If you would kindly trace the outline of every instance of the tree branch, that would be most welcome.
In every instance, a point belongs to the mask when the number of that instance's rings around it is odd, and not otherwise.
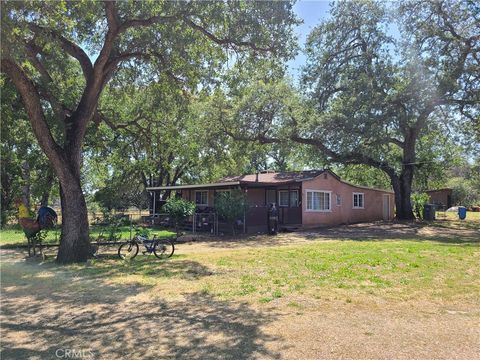
[[[265,52],[272,52],[276,50],[273,46],[267,47],[258,47],[255,43],[247,41],[239,41],[234,39],[228,38],[220,38],[216,36],[205,28],[197,24],[193,21],[187,17],[183,17],[184,22],[192,28],[200,32],[212,41],[219,45],[223,46],[228,45],[234,45],[238,47],[248,47],[256,51]]]
[[[152,52],[148,53],[144,52],[133,52],[129,53],[122,53],[116,56],[107,63],[105,69],[105,73],[111,73],[117,66],[120,62],[125,61],[136,58],[141,59],[152,60],[150,59],[155,58],[160,61],[160,62],[164,68],[165,73],[174,80],[179,83],[184,83],[185,80],[175,75],[174,73],[167,69],[167,62],[164,56],[157,52]]]
[[[108,1],[104,1],[106,13],[107,21],[109,29],[111,29],[115,31],[117,31],[119,26],[119,17],[115,7],[116,3],[116,1],[112,0],[106,0]]]
[[[28,115],[34,133],[42,149],[54,165],[56,169],[64,169],[63,150],[55,141],[47,124],[41,104],[39,95],[33,83],[26,75],[22,68],[9,58],[1,58],[1,71],[7,75],[14,84],[22,99],[26,111]],[[60,178],[62,174],[56,174]]]
[[[93,72],[93,67],[89,57],[80,46],[69,40],[64,37],[54,30],[44,28],[38,25],[32,23],[28,25],[32,31],[37,34],[42,33],[47,33],[55,39],[59,41],[62,48],[71,56],[78,60],[82,69],[85,79],[89,79]]]
[[[185,13],[183,12],[175,15],[160,16],[160,15],[155,16],[145,19],[134,19],[128,20],[121,24],[118,29],[118,34],[125,32],[128,28],[143,27],[147,27],[152,25],[156,23],[159,23],[163,21],[173,21],[177,20]]]
[[[37,58],[37,54],[41,54],[41,50],[33,43],[31,42],[26,44],[26,48],[27,56],[35,68],[40,74],[43,80],[45,86],[40,89],[39,94],[45,98],[51,105],[57,119],[60,125],[63,126],[65,117],[68,110],[58,101],[57,97],[53,95],[52,91],[50,91],[49,87],[53,82],[53,81],[50,75],[42,62]]]

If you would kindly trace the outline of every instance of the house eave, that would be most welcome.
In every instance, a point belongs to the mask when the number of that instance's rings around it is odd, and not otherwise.
[[[205,184],[185,185],[165,186],[151,187],[147,187],[146,190],[148,191],[169,190],[180,190],[185,189],[204,188],[221,187],[236,186],[240,185],[240,182],[236,181],[238,182],[229,182],[215,183]]]

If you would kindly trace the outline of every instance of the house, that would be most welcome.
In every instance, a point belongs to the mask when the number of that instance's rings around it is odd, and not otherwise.
[[[183,198],[196,203],[198,211],[205,212],[214,211],[214,201],[216,193],[233,189],[240,189],[245,192],[250,207],[245,215],[245,229],[248,233],[263,232],[267,230],[268,213],[269,204],[275,203],[279,211],[279,221],[280,227],[299,227],[304,228],[394,219],[394,199],[393,192],[354,185],[346,182],[330,170],[309,170],[307,171],[283,172],[279,173],[267,171],[249,175],[226,177],[214,183],[191,185],[149,187],[147,190],[153,192],[154,198],[159,200],[161,192],[167,190],[174,191]],[[151,210],[153,214],[159,213],[159,201],[155,200],[152,205]]]
[[[430,199],[429,203],[437,205],[437,207],[440,207],[446,209],[450,208],[452,205],[452,189],[450,188],[442,188],[444,189],[431,190],[425,191],[429,195]]]

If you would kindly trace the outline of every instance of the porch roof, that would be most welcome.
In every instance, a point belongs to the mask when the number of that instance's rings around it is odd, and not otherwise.
[[[271,186],[296,183],[312,179],[327,171],[339,179],[337,175],[328,170],[308,170],[304,171],[276,172],[266,171],[268,172],[260,172],[256,174],[251,174],[236,176],[225,177],[219,180],[219,182],[213,183],[201,184],[181,185],[169,186],[147,187],[146,191],[165,190],[175,190],[199,188],[227,187],[231,186],[244,185],[255,187],[262,186]]]
[[[240,185],[240,181],[232,181],[230,182],[220,182],[216,183],[200,184],[181,185],[169,186],[147,187],[146,189],[147,191],[164,190],[179,190],[183,189],[200,188],[221,187],[224,187]]]
[[[337,177],[337,175],[327,170],[306,170],[304,171],[274,172],[260,172],[256,174],[252,174],[237,176],[226,177],[220,180],[223,181],[239,181],[243,184],[254,184],[258,183],[263,184],[284,184],[289,183],[300,182],[312,179],[320,175],[326,171]]]

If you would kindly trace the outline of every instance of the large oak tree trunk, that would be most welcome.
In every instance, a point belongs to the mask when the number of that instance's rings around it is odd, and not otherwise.
[[[409,182],[407,178],[403,177],[399,177],[395,176],[391,180],[394,191],[395,200],[396,220],[412,220],[415,218],[413,213],[413,209],[411,203],[411,181]]]
[[[403,152],[402,170],[399,177],[393,173],[389,174],[395,195],[396,215],[396,219],[401,220],[414,220],[415,218],[411,202],[412,187],[415,165],[415,155],[416,131],[414,128],[410,128],[406,133],[406,134]]]
[[[89,228],[87,207],[84,195],[80,183],[80,179],[73,176],[60,181],[60,189],[62,213],[62,231],[60,245],[57,257],[57,262],[62,263],[82,262],[87,260],[91,255],[91,247],[89,237]]]

